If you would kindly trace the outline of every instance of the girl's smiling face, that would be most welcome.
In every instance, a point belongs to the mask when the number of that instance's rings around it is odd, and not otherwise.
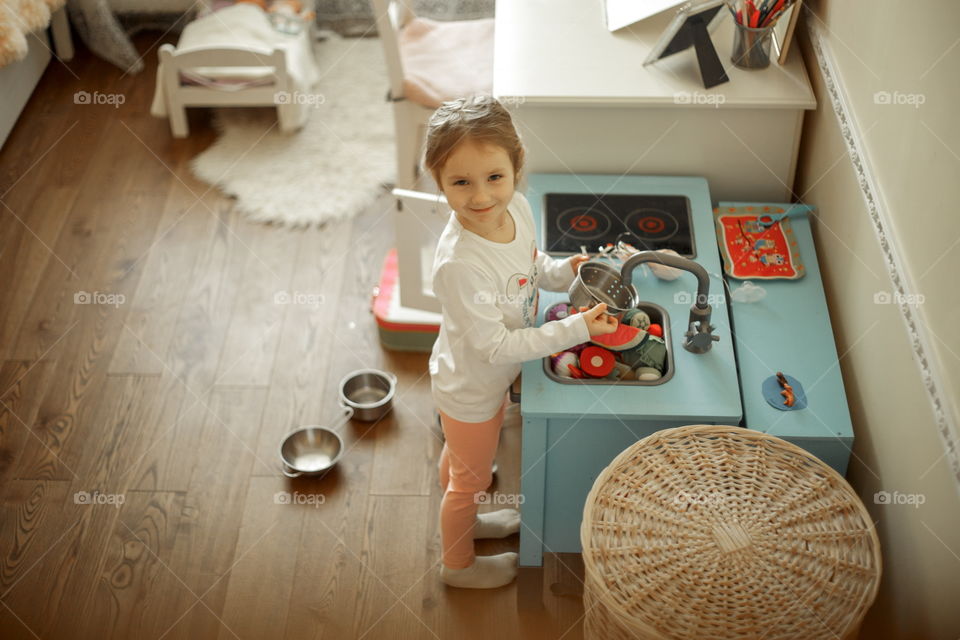
[[[508,204],[515,192],[515,176],[511,160],[506,150],[497,145],[473,140],[468,138],[459,144],[449,156],[441,172],[441,189],[459,221],[464,227],[481,235],[491,232],[504,224]]]

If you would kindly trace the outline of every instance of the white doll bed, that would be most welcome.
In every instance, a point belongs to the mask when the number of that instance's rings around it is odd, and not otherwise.
[[[157,117],[169,117],[173,136],[181,138],[189,135],[185,108],[203,106],[271,106],[277,108],[280,129],[285,132],[295,131],[305,123],[311,101],[302,97],[310,93],[319,76],[312,50],[312,29],[306,28],[297,35],[289,35],[276,31],[261,8],[249,3],[242,3],[216,11],[194,21],[185,27],[177,46],[166,44],[160,47],[156,86],[151,114]]]

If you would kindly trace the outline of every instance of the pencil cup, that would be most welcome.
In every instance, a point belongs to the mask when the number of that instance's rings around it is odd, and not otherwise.
[[[770,62],[770,53],[773,30],[773,25],[761,28],[750,28],[735,22],[735,29],[733,49],[731,59],[735,66],[745,69],[759,69],[766,68]]]

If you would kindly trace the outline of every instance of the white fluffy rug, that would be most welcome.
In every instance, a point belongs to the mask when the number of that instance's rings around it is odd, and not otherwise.
[[[315,48],[320,74],[314,93],[321,95],[303,128],[298,133],[284,134],[279,129],[274,108],[225,108],[217,110],[213,121],[221,135],[214,144],[191,161],[191,167],[196,176],[237,199],[238,210],[253,220],[291,226],[313,225],[353,216],[370,204],[384,190],[384,185],[395,182],[395,148],[391,107],[385,99],[388,83],[381,43],[378,38],[344,38],[328,31],[325,41],[316,43]]]

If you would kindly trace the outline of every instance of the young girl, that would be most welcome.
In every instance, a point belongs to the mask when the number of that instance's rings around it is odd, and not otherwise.
[[[491,485],[491,468],[497,447],[509,386],[519,373],[523,361],[544,357],[616,329],[616,319],[603,313],[605,304],[535,328],[539,288],[565,292],[586,255],[556,260],[537,250],[532,209],[523,195],[515,190],[523,166],[524,150],[508,111],[492,97],[477,96],[444,103],[429,119],[424,162],[453,211],[439,241],[433,267],[433,291],[442,304],[442,325],[429,361],[432,390],[446,440],[439,464],[441,485],[444,489],[440,518],[443,582],[456,587],[491,588],[509,583],[516,575],[516,553],[475,557],[473,543],[474,538],[503,537],[519,531],[520,513],[511,508],[477,516],[477,495]]]

